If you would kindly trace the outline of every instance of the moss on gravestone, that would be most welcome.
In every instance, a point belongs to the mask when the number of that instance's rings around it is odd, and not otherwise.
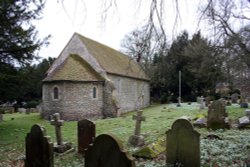
[[[138,157],[147,158],[151,159],[156,157],[160,154],[164,152],[166,149],[166,142],[165,138],[161,138],[159,139],[155,142],[152,143],[148,145],[143,147],[134,153],[133,156]]]

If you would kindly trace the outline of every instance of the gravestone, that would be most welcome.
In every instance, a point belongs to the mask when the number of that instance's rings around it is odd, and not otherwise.
[[[27,108],[25,113],[28,114],[32,113],[31,112],[31,109],[29,108]]]
[[[210,99],[210,97],[206,97],[205,100],[205,106],[207,107],[211,104]]]
[[[191,121],[191,117],[189,116],[184,115],[179,118],[180,119],[185,119],[189,121]]]
[[[54,143],[50,142],[50,138],[47,136],[46,135],[45,129],[41,127],[38,125],[33,125],[31,129],[30,133],[27,134],[25,142],[26,148],[26,152],[25,167],[53,167],[53,144]]]
[[[196,98],[196,101],[199,105],[200,103],[200,97],[198,95]]]
[[[250,118],[250,109],[246,109],[245,111],[245,115]]]
[[[139,157],[144,158],[151,159],[155,158],[161,154],[165,151],[166,151],[166,139],[165,137],[163,138],[159,138],[154,142],[145,146],[144,146],[138,150],[133,153],[133,156],[138,158]]]
[[[248,108],[248,103],[246,102],[241,102],[240,107],[243,108]]]
[[[17,109],[19,113],[26,113],[26,109],[24,108],[19,108]]]
[[[250,124],[250,122],[249,117],[245,116],[244,116],[240,118],[239,119],[239,124],[241,125],[246,124]]]
[[[85,167],[135,167],[135,164],[131,157],[123,150],[122,144],[118,139],[111,135],[106,134],[102,134],[97,137],[94,142],[93,145],[88,148],[85,153]]]
[[[201,111],[203,109],[205,109],[205,105],[204,98],[202,95],[200,98],[200,107]]]
[[[235,93],[231,95],[231,99],[232,103],[237,103],[239,99],[239,94],[237,93]]]
[[[60,120],[60,116],[59,113],[54,113],[56,114],[53,114],[51,122],[50,120],[51,125],[55,126],[55,130],[57,143],[54,143],[54,151],[58,153],[62,153],[72,148],[71,143],[63,142],[62,134],[61,130],[61,126],[62,126],[64,121],[62,120]]]
[[[173,124],[171,129],[166,132],[167,136],[167,150],[166,155],[167,157],[166,162],[169,166],[169,164],[176,166],[193,167],[200,167],[200,134],[196,131],[194,130],[192,125],[188,120],[184,119],[177,119]]]
[[[133,120],[136,120],[136,124],[135,128],[134,135],[130,136],[129,140],[128,142],[133,146],[140,146],[144,145],[144,138],[141,134],[140,136],[141,122],[141,121],[145,121],[145,117],[143,116],[142,115],[143,110],[142,112],[142,110],[138,110],[137,113],[137,115],[133,115]]]
[[[77,125],[78,129],[77,134],[78,132],[78,153],[84,154],[85,150],[89,147],[89,145],[93,143],[95,138],[96,128],[94,123],[86,119],[85,119],[78,121]]]
[[[244,116],[238,119],[239,124],[238,125],[239,130],[240,129],[245,129],[243,128],[248,129],[250,128],[250,118],[248,116]]]
[[[225,103],[224,102],[220,100],[216,100],[210,105],[208,109],[207,124],[207,128],[210,128],[214,130],[227,128],[228,126],[225,121],[227,116],[225,105]]]

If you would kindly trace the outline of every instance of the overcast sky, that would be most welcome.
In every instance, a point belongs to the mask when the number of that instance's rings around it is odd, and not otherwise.
[[[56,0],[47,0],[42,19],[35,22],[37,28],[41,37],[51,34],[52,36],[49,46],[40,50],[39,55],[44,58],[51,57],[57,57],[67,43],[75,31],[87,37],[95,40],[113,48],[119,50],[120,48],[120,43],[126,34],[144,25],[149,14],[151,0],[141,0],[144,4],[139,4],[140,0],[121,0],[117,0],[117,8],[113,8],[109,10],[108,17],[104,23],[101,18],[103,11],[103,3],[105,0]],[[192,2],[188,1],[179,1],[181,18],[179,19],[179,23],[174,35],[185,29],[189,32],[190,35],[197,30],[197,22],[198,18],[197,13],[197,6],[200,0],[192,0]],[[167,0],[165,6],[166,13],[164,21],[165,25],[165,30],[170,40],[173,38],[173,28],[176,11],[175,12],[174,0]]]

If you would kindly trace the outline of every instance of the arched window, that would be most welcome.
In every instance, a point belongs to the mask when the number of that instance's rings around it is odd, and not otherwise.
[[[53,92],[53,98],[55,99],[59,99],[59,91],[58,87],[54,87]]]
[[[97,97],[97,91],[96,87],[93,87],[93,98],[96,99]]]

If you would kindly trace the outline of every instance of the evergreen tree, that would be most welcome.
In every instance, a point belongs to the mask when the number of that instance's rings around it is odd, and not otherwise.
[[[20,85],[24,79],[23,76],[19,73],[22,66],[28,65],[33,60],[38,58],[36,51],[38,51],[42,45],[47,44],[48,36],[43,39],[37,39],[37,31],[31,22],[36,19],[40,19],[44,5],[45,1],[43,0],[1,0],[0,5],[0,18],[1,22],[0,27],[0,96],[1,94],[0,101],[12,100],[17,98],[20,93]]]

